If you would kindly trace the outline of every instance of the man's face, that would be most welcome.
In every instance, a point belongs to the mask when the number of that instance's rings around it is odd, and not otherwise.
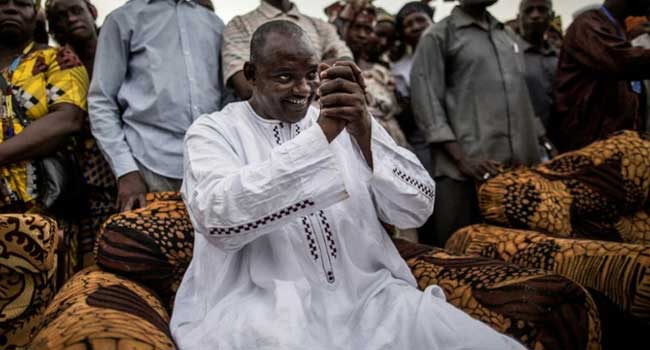
[[[466,6],[471,6],[484,7],[486,8],[496,3],[499,0],[459,0],[460,4]]]
[[[376,24],[374,31],[374,37],[376,41],[376,45],[373,45],[379,53],[382,54],[390,50],[394,46],[396,38],[396,33],[394,24],[388,21],[383,21]]]
[[[36,25],[36,12],[34,0],[0,0],[0,42],[9,46],[16,46],[24,44],[33,37]]]
[[[403,24],[404,41],[413,47],[416,47],[423,33],[427,28],[433,24],[432,19],[426,14],[422,12],[415,12],[410,14],[404,19]]]
[[[552,9],[550,8],[548,0],[524,0],[521,5],[519,14],[520,20],[520,27],[524,36],[531,35],[543,35],[547,30],[552,19]]]
[[[272,33],[268,35],[262,56],[258,62],[251,66],[254,70],[253,77],[247,74],[249,80],[253,87],[253,99],[257,100],[262,112],[262,117],[292,123],[300,121],[306,114],[315,96],[315,92],[319,85],[318,66],[319,60],[311,44],[307,42],[305,38],[288,37],[277,33]]]
[[[48,14],[51,32],[53,33],[57,40],[67,43],[72,42],[83,42],[97,35],[93,16],[87,4],[82,0],[54,0],[50,6]]]
[[[356,17],[354,21],[350,25],[349,29],[347,31],[345,39],[346,43],[353,53],[357,58],[368,51],[370,46],[370,42],[374,34],[374,16],[365,13]]]

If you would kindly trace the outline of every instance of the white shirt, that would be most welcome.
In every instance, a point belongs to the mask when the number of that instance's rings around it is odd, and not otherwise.
[[[372,122],[372,148],[374,171],[368,167],[356,144],[344,130],[330,145],[317,123],[318,110],[311,108],[303,120],[295,124],[266,120],[257,116],[247,101],[228,105],[223,111],[200,118],[188,131],[185,146],[185,177],[182,192],[196,231],[193,259],[177,294],[171,325],[172,333],[180,350],[210,349],[365,349],[496,349],[524,349],[512,341],[446,303],[441,289],[432,286],[425,292],[418,291],[412,274],[381,225],[380,220],[404,229],[420,226],[432,214],[434,198],[434,182],[412,153],[397,146],[376,121]]]

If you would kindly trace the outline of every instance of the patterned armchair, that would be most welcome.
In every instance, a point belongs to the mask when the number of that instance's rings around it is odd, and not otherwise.
[[[650,328],[650,213],[650,140],[646,134],[625,131],[580,150],[564,154],[549,162],[533,168],[521,168],[506,172],[485,183],[479,190],[479,203],[484,218],[491,225],[478,225],[461,229],[449,239],[446,248],[455,253],[496,259],[523,267],[543,269],[570,278],[587,288],[596,300],[602,316],[603,348],[620,348],[633,343],[633,338],[645,340]]]
[[[33,333],[37,330],[43,316],[44,311],[54,295],[56,287],[58,261],[57,250],[59,239],[57,232],[57,225],[55,221],[39,215],[17,215],[0,215],[0,349],[23,349],[31,340]]]
[[[87,343],[97,344],[92,349],[110,350],[141,349],[170,349],[170,339],[165,337],[160,324],[169,320],[159,305],[171,311],[173,299],[183,274],[191,259],[194,232],[179,194],[157,194],[148,196],[149,204],[146,208],[114,216],[105,223],[96,246],[97,263],[102,270],[119,276],[97,271],[91,271],[77,276],[67,285],[48,309],[45,327],[37,336],[29,350],[70,350]],[[422,289],[434,283],[442,287],[451,303],[501,332],[515,337],[532,349],[600,349],[600,319],[590,295],[579,285],[565,278],[536,269],[529,269],[492,259],[452,255],[444,251],[397,240],[395,244],[412,269]],[[160,296],[159,304],[139,285],[146,286]],[[139,334],[145,332],[157,335],[145,344]],[[119,331],[120,327],[137,323],[137,331]],[[126,305],[141,305],[136,312],[128,312]],[[88,280],[102,280],[100,286]],[[117,344],[137,344],[131,348]],[[84,323],[74,320],[83,317]],[[151,323],[147,328],[141,322]],[[113,301],[100,303],[96,300]],[[104,291],[97,295],[99,288]]]

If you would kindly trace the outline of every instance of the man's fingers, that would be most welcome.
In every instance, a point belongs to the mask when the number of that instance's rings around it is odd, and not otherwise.
[[[320,74],[327,70],[331,68],[331,66],[325,63],[320,63],[319,66],[318,70]]]
[[[346,66],[350,68],[354,74],[356,82],[360,85],[363,90],[365,91],[366,87],[365,80],[363,76],[363,72],[362,71],[355,62],[351,61],[339,61],[334,64],[335,67],[340,66]]]
[[[347,106],[354,107],[360,107],[364,105],[363,96],[357,94],[341,93],[333,93],[331,94],[323,95],[320,100],[321,108],[338,107],[343,107]]]
[[[131,211],[133,208],[136,197],[129,197],[122,208],[121,207],[121,212]]]
[[[142,208],[146,207],[147,203],[146,200],[146,196],[145,194],[141,194],[138,196],[139,208]]]
[[[353,71],[349,66],[343,65],[338,65],[340,66],[335,66],[321,72],[320,76],[322,80],[332,80],[340,78],[353,82],[357,82],[357,79]]]
[[[342,106],[336,106],[338,107],[326,108],[322,109],[320,113],[322,117],[333,119],[343,120],[347,122],[353,122],[359,119],[363,115],[361,110],[356,107],[346,106],[340,107]]]
[[[323,82],[318,91],[319,96],[323,96],[334,93],[339,92],[354,94],[355,93],[362,93],[358,84],[341,78],[338,78],[333,80],[327,80]]]

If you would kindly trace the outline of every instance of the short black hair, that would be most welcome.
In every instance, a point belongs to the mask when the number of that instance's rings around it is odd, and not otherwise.
[[[304,38],[309,39],[305,31],[299,26],[293,22],[286,20],[273,20],[262,25],[256,29],[252,36],[250,47],[250,62],[254,64],[258,62],[263,57],[265,45],[266,45],[268,36],[273,33],[285,35],[294,39],[300,39]],[[297,43],[294,40],[287,42],[287,45],[294,45]]]
[[[404,26],[404,22],[407,17],[412,14],[417,12],[421,12],[425,14],[433,20],[435,9],[424,3],[419,1],[415,1],[405,4],[398,12],[395,21],[395,25],[397,33],[401,36],[403,35]]]

